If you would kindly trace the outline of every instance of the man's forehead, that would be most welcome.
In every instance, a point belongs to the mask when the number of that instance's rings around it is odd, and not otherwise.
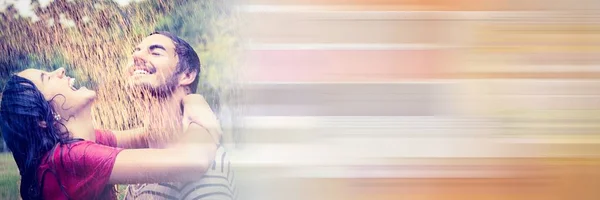
[[[173,42],[170,38],[163,35],[157,34],[153,34],[155,35],[151,35],[143,39],[137,46],[138,48],[148,47],[152,45],[160,45],[168,49],[173,49],[176,47],[175,46]]]

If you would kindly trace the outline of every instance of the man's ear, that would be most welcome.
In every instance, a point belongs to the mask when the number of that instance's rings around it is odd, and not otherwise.
[[[184,86],[188,86],[194,82],[197,77],[198,73],[199,72],[195,70],[191,70],[181,73],[181,74],[179,78],[179,85]]]
[[[47,122],[45,121],[38,121],[38,125],[43,128],[47,128]]]

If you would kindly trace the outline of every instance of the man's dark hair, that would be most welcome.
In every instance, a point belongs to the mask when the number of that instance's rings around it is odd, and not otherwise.
[[[157,34],[165,36],[171,39],[175,46],[175,51],[179,59],[179,60],[176,66],[176,70],[174,75],[178,75],[182,73],[188,73],[197,72],[197,75],[194,80],[189,86],[189,88],[191,93],[196,93],[200,75],[201,69],[201,63],[199,57],[190,44],[173,34],[169,32],[163,31],[156,31],[149,35],[153,35]]]
[[[171,39],[175,46],[175,50],[179,58],[174,75],[172,78],[174,80],[168,80],[167,87],[170,85],[169,81],[172,83],[176,81],[176,75],[186,72],[190,73],[196,71],[197,75],[194,80],[189,86],[190,92],[195,93],[197,92],[198,84],[200,79],[201,67],[201,63],[199,58],[197,54],[194,50],[189,43],[178,37],[174,34],[164,31],[156,31],[149,35],[153,35],[157,34],[165,36]],[[219,112],[220,108],[220,98],[218,92],[214,90],[214,88],[204,85],[204,91],[199,92],[205,97],[211,108],[215,112]],[[173,88],[165,90],[159,90],[158,92],[154,92],[152,96],[165,97],[171,93],[166,93],[163,91],[172,91]]]

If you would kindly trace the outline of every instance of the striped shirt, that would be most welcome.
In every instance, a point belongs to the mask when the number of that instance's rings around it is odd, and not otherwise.
[[[220,145],[217,150],[215,158],[211,166],[202,178],[196,182],[178,183],[161,183],[145,184],[129,185],[126,190],[125,200],[147,199],[166,200],[235,200],[237,197],[237,190],[235,187],[235,174],[231,166],[229,156],[222,145]]]

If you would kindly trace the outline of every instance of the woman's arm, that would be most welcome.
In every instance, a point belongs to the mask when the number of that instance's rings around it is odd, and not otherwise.
[[[202,138],[204,142],[211,141],[217,144],[221,143],[220,139],[221,139],[222,132],[220,123],[218,119],[203,96],[198,94],[191,94],[186,96],[183,100],[184,110],[183,123],[184,131],[192,123],[199,125],[207,130],[211,137]]]
[[[116,139],[117,147],[122,148],[128,149],[132,149],[149,148],[148,144],[147,135],[148,137],[148,132],[146,128],[135,128],[137,129],[133,129],[121,131],[110,131],[115,135]]]
[[[210,138],[203,138],[203,141],[212,141],[215,143],[219,144],[222,131],[221,131],[219,122],[216,116],[208,104],[204,97],[198,94],[190,94],[183,98],[184,111],[183,122],[183,130],[186,131],[190,123],[195,123],[205,128],[211,136]],[[117,147],[121,148],[130,149],[148,148],[148,130],[145,128],[138,128],[122,131],[113,131],[117,141]]]
[[[109,184],[153,183],[158,182],[184,182],[197,180],[203,176],[213,161],[217,147],[212,143],[207,143],[189,142],[191,143],[180,144],[164,149],[141,149],[123,150],[117,155],[113,169],[109,179]],[[209,132],[204,128],[196,124],[192,123],[184,135],[191,137],[210,137]],[[197,140],[188,140],[191,141],[199,141]]]

